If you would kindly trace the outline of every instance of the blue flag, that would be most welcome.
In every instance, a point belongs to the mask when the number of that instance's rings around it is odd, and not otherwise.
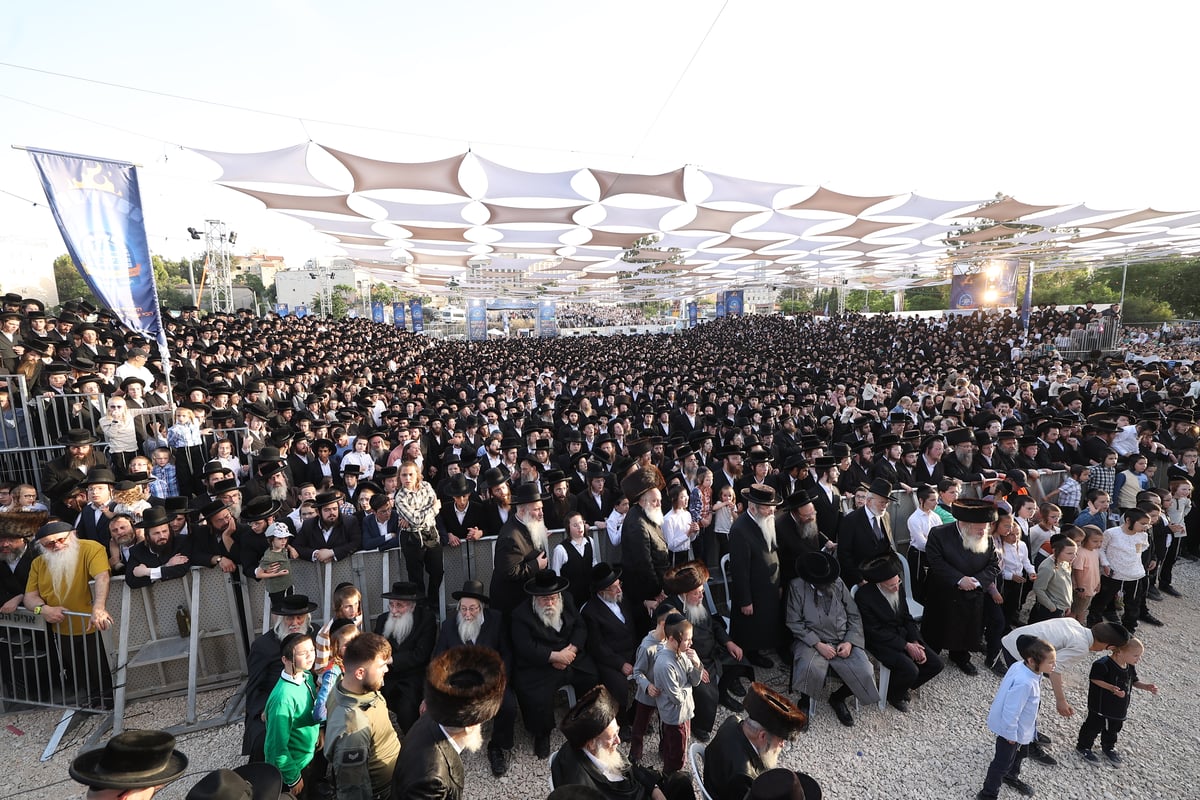
[[[414,333],[419,333],[423,331],[423,305],[420,299],[415,298],[410,301],[410,314],[412,321],[412,328]]]
[[[129,163],[30,148],[29,152],[42,182],[50,207],[73,262],[92,292],[129,328],[158,343],[165,369],[169,369],[169,359],[143,217],[136,168]]]

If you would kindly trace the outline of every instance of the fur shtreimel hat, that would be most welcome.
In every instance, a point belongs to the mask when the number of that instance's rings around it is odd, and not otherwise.
[[[433,719],[445,726],[463,728],[482,723],[493,718],[498,711],[504,695],[506,680],[503,662],[496,651],[482,646],[460,646],[445,651],[431,662],[426,672],[425,697],[427,709]]]
[[[772,690],[760,682],[756,682],[751,685],[744,701],[744,705],[747,715],[770,733],[781,739],[790,739],[798,733],[806,729],[808,721],[807,714],[801,710],[785,696]]]
[[[559,727],[570,746],[580,748],[604,731],[615,718],[618,710],[615,700],[603,685],[597,685],[583,695],[573,707],[568,711]]]

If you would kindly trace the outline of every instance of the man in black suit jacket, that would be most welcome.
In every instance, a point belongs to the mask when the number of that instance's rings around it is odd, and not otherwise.
[[[836,487],[840,472],[835,456],[822,456],[815,459],[814,466],[818,479],[810,486],[806,486],[817,512],[817,522],[819,530],[834,542],[838,542],[843,519],[841,496]]]
[[[584,491],[576,495],[577,509],[583,514],[588,525],[605,522],[612,511],[614,503],[612,493],[607,484],[608,473],[603,464],[595,461],[589,461],[586,476],[588,484]]]
[[[495,608],[507,617],[527,599],[524,585],[538,573],[548,567],[548,542],[542,509],[544,497],[540,493],[536,484],[524,484],[513,490],[512,501],[515,511],[500,531],[496,544],[494,566],[489,593]]]
[[[580,612],[588,628],[587,648],[596,665],[601,681],[616,702],[616,715],[619,723],[623,728],[630,724],[629,684],[640,638],[633,624],[633,618],[623,603],[623,592],[620,579],[622,571],[620,566],[601,562],[592,567],[590,585],[592,595]]]
[[[842,579],[847,587],[853,587],[862,581],[859,568],[862,563],[884,555],[896,556],[894,541],[891,534],[888,512],[892,487],[886,480],[876,479],[870,484],[867,503],[850,514],[842,522],[838,545],[838,556],[841,563]]]
[[[936,651],[926,647],[918,626],[909,613],[906,593],[901,584],[898,569],[893,559],[885,557],[864,564],[861,574],[866,583],[854,595],[862,619],[866,650],[892,672],[886,701],[902,712],[908,711],[909,691],[919,687],[942,671],[944,664]]]
[[[314,499],[318,509],[318,516],[304,522],[297,535],[294,545],[301,559],[323,563],[342,560],[361,549],[362,536],[358,520],[354,516],[341,514],[339,496],[334,492],[323,492]]]
[[[462,800],[465,789],[465,773],[458,748],[473,750],[478,746],[478,727],[496,715],[505,691],[505,672],[499,654],[486,647],[464,646],[450,649],[439,656],[429,665],[424,694],[427,711],[413,726],[406,737],[393,775],[392,796],[409,800]]]
[[[419,715],[422,681],[431,658],[437,634],[435,618],[432,611],[420,602],[426,599],[423,587],[413,582],[394,582],[391,591],[380,595],[388,601],[388,610],[377,617],[373,627],[374,632],[387,638],[392,647],[392,661],[386,674],[383,692],[389,709],[393,712],[402,731],[408,731]]]
[[[371,496],[369,503],[371,513],[364,515],[360,522],[362,537],[362,550],[366,551],[395,549],[400,544],[399,514],[395,509],[392,497],[385,493],[378,493]]]
[[[483,506],[472,498],[476,490],[475,482],[468,479],[465,475],[459,474],[447,482],[445,488],[453,502],[442,504],[437,520],[437,524],[442,545],[457,547],[469,540],[482,538],[486,520]]]
[[[135,527],[143,528],[144,538],[131,548],[125,571],[126,583],[132,588],[148,587],[153,581],[181,578],[190,568],[191,545],[189,537],[176,538],[169,526],[170,519],[163,508],[152,507],[146,510],[141,521]]]
[[[458,602],[457,612],[442,623],[433,652],[434,659],[449,649],[466,645],[475,645],[488,648],[500,654],[511,675],[510,649],[500,612],[487,608],[490,601],[480,580],[467,580],[462,590],[453,592],[451,597]],[[515,722],[518,707],[515,695],[510,684],[505,690],[503,700],[495,717],[488,747],[488,758],[494,777],[501,777],[507,773],[509,753],[513,746]]]

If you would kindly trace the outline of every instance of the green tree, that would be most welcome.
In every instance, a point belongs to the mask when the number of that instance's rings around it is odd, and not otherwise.
[[[101,304],[89,288],[67,253],[56,258],[53,265],[56,286],[60,302],[64,302],[83,299],[99,307]]]
[[[949,308],[949,284],[940,286],[918,287],[907,289],[905,293],[905,309],[910,311],[939,310]]]

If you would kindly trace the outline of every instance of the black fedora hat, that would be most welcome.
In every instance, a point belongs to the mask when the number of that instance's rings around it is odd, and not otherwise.
[[[462,590],[452,592],[451,596],[455,600],[461,600],[465,598],[471,598],[479,600],[484,604],[490,604],[490,598],[485,592],[485,588],[482,582],[477,580],[468,580],[464,582]]]
[[[151,528],[169,524],[173,516],[168,514],[165,508],[156,506],[152,506],[145,510],[141,519],[135,526],[147,530]]]
[[[893,490],[892,484],[887,480],[883,478],[876,478],[866,487],[870,493],[885,499],[891,500],[891,494]]]
[[[995,522],[998,516],[997,507],[991,502],[986,500],[970,498],[960,498],[951,505],[951,513],[957,521],[974,523],[987,522]]]
[[[499,467],[492,467],[485,471],[482,476],[483,483],[489,490],[497,487],[509,482],[510,476],[505,470]]]
[[[426,594],[420,585],[414,582],[408,581],[397,581],[393,583],[390,591],[382,593],[381,597],[389,600],[412,601],[416,602],[426,599]]]
[[[277,800],[282,797],[291,797],[283,792],[283,779],[278,769],[273,765],[262,763],[252,763],[229,769],[220,769],[209,773],[192,787],[184,800]]]
[[[164,499],[164,510],[173,517],[190,513],[193,510],[189,508],[188,502],[188,498],[180,496],[172,496]]]
[[[524,591],[531,596],[546,596],[562,593],[569,585],[569,581],[561,577],[551,570],[547,569],[540,571],[531,579],[524,584]]]
[[[780,511],[792,511],[813,503],[813,501],[805,489],[801,488],[784,498],[780,505]]]
[[[475,482],[467,478],[464,474],[460,473],[449,480],[446,489],[446,493],[452,497],[460,497],[472,495],[476,488]]]
[[[549,495],[541,493],[540,488],[537,483],[524,483],[517,486],[511,491],[511,502],[513,506],[545,501],[549,499]]]
[[[69,766],[69,773],[75,780],[90,787],[129,790],[159,786],[176,779],[187,769],[188,757],[175,749],[176,737],[163,731],[143,730],[128,730],[114,736],[102,747],[92,749],[78,755]]]
[[[274,500],[268,495],[260,495],[253,498],[244,505],[241,512],[241,519],[248,522],[264,520],[273,516],[277,516],[282,508],[282,504],[278,501]]]
[[[623,570],[620,564],[611,564],[601,561],[593,566],[589,578],[590,589],[592,593],[597,593],[607,588],[620,579]]]
[[[777,506],[782,503],[774,487],[764,484],[754,484],[744,488],[740,492],[741,497],[747,501],[758,505]]]
[[[85,429],[79,428],[73,428],[67,430],[65,434],[58,440],[58,444],[66,446],[79,446],[95,444],[99,441],[93,434]]]
[[[84,486],[89,486],[103,484],[115,486],[118,482],[116,477],[112,470],[107,468],[96,468],[89,471],[83,483]]]
[[[837,580],[840,575],[840,565],[836,557],[824,550],[805,553],[798,557],[795,566],[797,575],[811,585],[818,586],[830,584]]]
[[[302,594],[295,594],[282,597],[272,603],[271,613],[280,616],[298,616],[311,613],[316,610],[318,606],[315,602],[310,602],[307,596]]]

